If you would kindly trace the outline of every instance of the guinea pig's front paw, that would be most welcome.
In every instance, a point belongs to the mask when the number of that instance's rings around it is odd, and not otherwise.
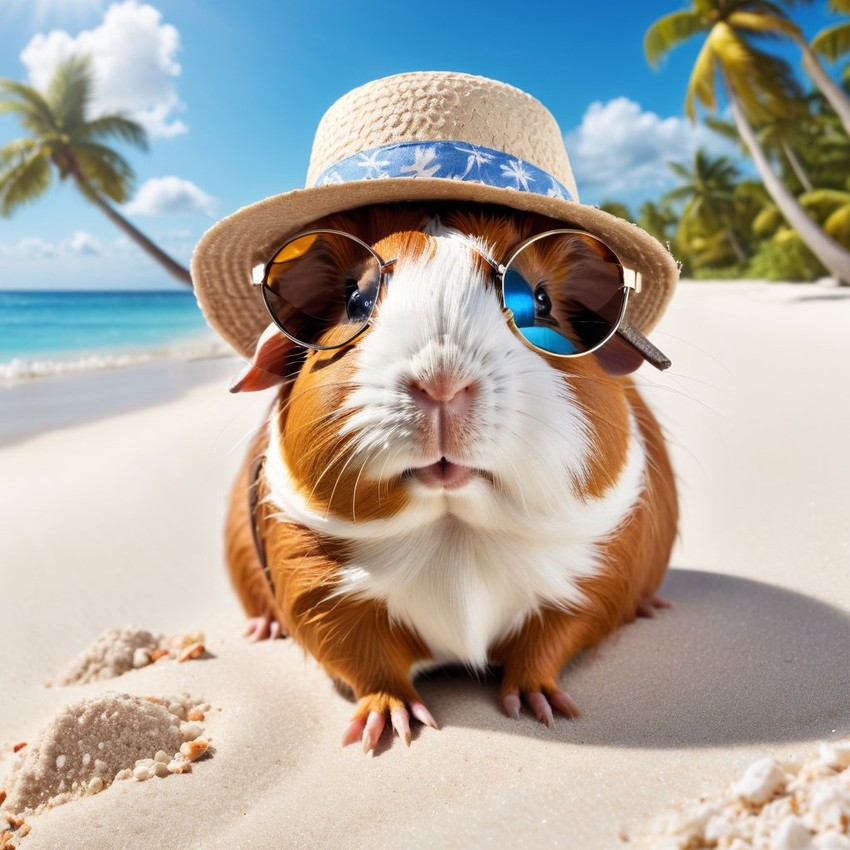
[[[553,684],[544,685],[540,684],[523,687],[515,687],[503,685],[501,692],[502,705],[509,717],[518,720],[523,699],[538,720],[550,728],[554,725],[553,709],[565,717],[571,719],[579,716],[581,712],[574,700],[564,691]]]
[[[366,695],[360,699],[357,710],[342,739],[342,745],[347,746],[359,740],[362,744],[364,753],[374,750],[389,718],[393,729],[409,748],[411,742],[410,715],[431,728],[438,729],[436,722],[426,707],[417,697],[407,701],[386,692],[375,692]]]
[[[279,622],[270,614],[263,615],[249,618],[247,622],[244,634],[251,642],[256,642],[264,640],[274,640],[280,637],[286,637],[286,633],[282,629]]]

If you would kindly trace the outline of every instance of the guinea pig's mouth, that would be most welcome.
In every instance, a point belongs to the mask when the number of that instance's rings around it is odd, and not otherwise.
[[[431,488],[449,490],[457,489],[467,484],[473,477],[484,474],[472,468],[450,461],[442,456],[439,461],[422,467],[412,468],[405,471],[404,477],[414,479],[426,486]]]

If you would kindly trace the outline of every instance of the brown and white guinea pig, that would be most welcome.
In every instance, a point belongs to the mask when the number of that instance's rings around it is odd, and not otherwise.
[[[501,705],[516,719],[523,701],[548,726],[554,711],[571,718],[579,709],[557,681],[566,662],[620,625],[666,604],[656,594],[666,570],[678,519],[674,479],[659,426],[625,372],[642,362],[616,337],[591,355],[569,358],[552,357],[526,346],[509,326],[492,269],[480,254],[504,258],[523,238],[565,224],[493,207],[427,211],[400,205],[335,215],[315,224],[353,234],[395,263],[366,332],[336,350],[304,350],[271,325],[259,341],[253,362],[231,389],[238,392],[282,384],[268,421],[250,449],[233,494],[226,534],[231,579],[251,620],[254,638],[290,634],[360,701],[342,744],[361,740],[365,751],[373,749],[388,719],[404,742],[410,743],[410,714],[426,725],[436,726],[412,682],[418,671],[446,663],[502,668]],[[258,479],[250,474],[257,457],[265,458]]]

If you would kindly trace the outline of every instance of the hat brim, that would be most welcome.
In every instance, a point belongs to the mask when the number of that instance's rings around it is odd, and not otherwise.
[[[357,181],[289,191],[245,207],[218,222],[204,234],[193,253],[191,269],[197,300],[209,324],[244,358],[251,359],[257,340],[270,319],[252,281],[252,267],[264,263],[286,238],[312,222],[331,214],[377,204],[437,201],[475,202],[503,206],[514,210],[537,213],[583,229],[599,237],[615,251],[625,265],[642,273],[641,292],[629,300],[628,319],[645,335],[656,325],[674,292],[679,268],[667,249],[641,228],[597,208],[564,199],[479,183],[433,178],[396,178]]]

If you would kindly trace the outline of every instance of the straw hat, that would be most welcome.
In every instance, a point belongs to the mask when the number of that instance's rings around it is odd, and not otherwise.
[[[325,215],[374,204],[416,201],[479,202],[539,213],[591,232],[611,246],[626,265],[642,273],[642,291],[630,300],[628,318],[645,334],[659,321],[678,279],[678,267],[664,246],[640,228],[594,207],[581,204],[561,132],[552,115],[532,96],[501,82],[454,72],[419,72],[387,77],[354,89],[333,104],[321,120],[315,136],[305,189],[284,192],[243,208],[217,223],[201,239],[192,258],[192,275],[199,304],[211,326],[244,357],[251,358],[257,339],[270,320],[252,280],[252,268],[265,263],[285,238]]]

